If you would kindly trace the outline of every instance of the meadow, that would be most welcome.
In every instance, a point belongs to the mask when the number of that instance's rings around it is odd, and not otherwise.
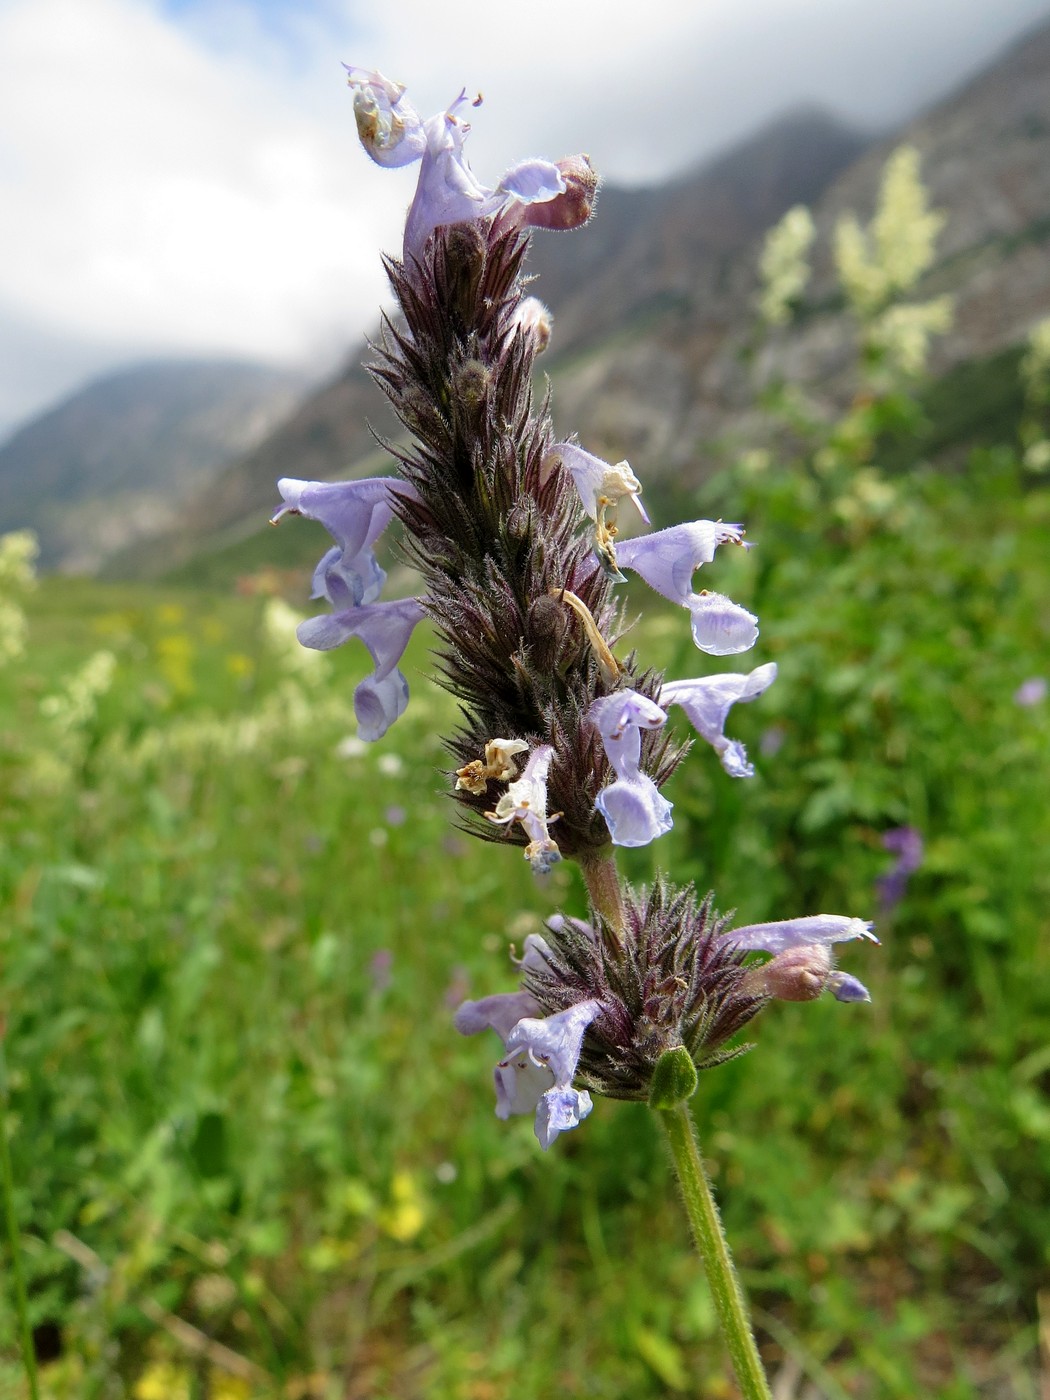
[[[489,1047],[453,1034],[451,1008],[507,984],[509,949],[557,909],[583,913],[583,890],[567,865],[537,883],[516,851],[469,839],[451,825],[440,735],[453,717],[453,701],[427,679],[426,636],[408,657],[410,710],[380,745],[357,742],[349,699],[363,656],[306,654],[295,646],[292,613],[262,580],[239,594],[44,579],[28,599],[28,649],[0,672],[2,963],[8,1139],[43,1394],[50,1397],[419,1397],[731,1395],[711,1310],[648,1112],[603,1101],[583,1129],[541,1155],[527,1123],[492,1116]],[[631,853],[630,876],[644,883],[663,859],[748,920],[839,908],[878,915],[875,881],[894,864],[881,836],[907,823],[923,833],[925,857],[859,971],[874,993],[871,1007],[774,1005],[761,1019],[753,1052],[703,1078],[694,1106],[773,1373],[792,1368],[825,1396],[1035,1396],[1040,1291],[1047,1279],[1050,1037],[1047,943],[1050,702],[1018,703],[1018,688],[1047,668],[1050,493],[1025,481],[1013,457],[983,453],[962,471],[884,483],[876,519],[845,510],[834,529],[812,523],[813,480],[749,464],[710,486],[744,504],[757,549],[720,565],[726,588],[762,614],[764,654],[781,665],[777,686],[732,721],[759,763],[752,782],[732,784],[706,753],[694,752],[669,785],[677,825],[654,850]],[[670,604],[630,635],[680,676],[696,659]],[[11,1289],[3,1290],[1,1395],[24,1396]]]

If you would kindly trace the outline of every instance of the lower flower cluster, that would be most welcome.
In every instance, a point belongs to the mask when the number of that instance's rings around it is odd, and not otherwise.
[[[751,1048],[730,1042],[770,999],[812,1000],[826,991],[843,1002],[870,999],[859,980],[833,967],[833,945],[860,938],[874,940],[870,924],[847,916],[821,915],[730,929],[712,910],[710,897],[699,904],[691,887],[679,890],[662,880],[648,891],[625,890],[622,934],[599,918],[592,923],[558,914],[547,922],[547,935],[529,934],[519,965],[522,986],[516,991],[463,1002],[455,1016],[456,1029],[469,1036],[491,1028],[503,1041],[504,1053],[494,1069],[498,1117],[533,1113],[537,1138],[545,1151],[560,1133],[576,1126],[592,1111],[591,1092],[616,1099],[649,1100],[660,1059],[681,1046],[697,1071],[711,1068]],[[768,961],[749,963],[753,951],[772,954]]]

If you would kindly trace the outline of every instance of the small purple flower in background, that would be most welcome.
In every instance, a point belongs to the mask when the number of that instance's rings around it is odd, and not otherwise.
[[[374,992],[382,992],[388,988],[392,980],[393,952],[388,949],[379,949],[373,955],[369,964],[369,975]]]
[[[696,730],[718,753],[725,771],[732,777],[751,777],[754,773],[753,765],[748,762],[745,747],[738,742],[726,739],[723,730],[730,709],[734,703],[750,701],[764,693],[777,677],[776,663],[767,663],[746,674],[730,673],[689,680],[667,682],[661,688],[660,697],[664,705],[681,705]]]
[[[1050,685],[1045,677],[1032,677],[1023,682],[1014,693],[1013,699],[1017,705],[1027,708],[1034,707],[1040,704],[1046,699]]]
[[[759,749],[764,757],[775,757],[780,751],[787,737],[787,730],[785,726],[777,722],[768,726],[763,732],[759,741]]]
[[[898,857],[891,870],[877,878],[875,883],[881,909],[887,913],[897,906],[904,896],[910,877],[921,865],[924,854],[924,843],[921,833],[911,825],[885,831],[882,838],[884,848]]]
[[[632,690],[619,690],[594,702],[589,713],[601,736],[607,756],[617,775],[617,780],[601,791],[595,805],[605,819],[614,844],[629,847],[643,846],[670,830],[672,804],[661,796],[654,780],[640,770],[641,730],[661,727],[667,720],[666,712],[651,699]]]

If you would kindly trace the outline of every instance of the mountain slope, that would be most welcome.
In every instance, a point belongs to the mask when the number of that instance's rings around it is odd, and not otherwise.
[[[98,379],[19,430],[0,449],[0,531],[28,526],[39,532],[43,566],[76,572],[92,570],[113,549],[142,534],[152,533],[176,519],[178,510],[226,460],[259,442],[285,417],[305,388],[300,377],[264,366],[226,361],[165,361],[134,366]]]
[[[600,214],[585,230],[569,235],[537,235],[530,253],[529,273],[540,274],[536,289],[555,310],[555,353],[548,368],[557,381],[560,364],[626,333],[638,322],[676,320],[696,285],[719,283],[741,242],[752,239],[791,205],[820,189],[855,156],[865,141],[824,114],[807,111],[790,115],[721,158],[662,188],[639,190],[604,189],[600,198]],[[359,363],[368,352],[359,346],[344,373],[308,399],[269,438],[235,462],[187,510],[184,528],[115,559],[110,568],[117,573],[159,572],[180,565],[202,541],[216,548],[236,543],[256,528],[276,502],[275,480],[283,475],[321,479],[389,470],[389,458],[378,446],[372,431],[387,436],[400,431],[381,394]]]

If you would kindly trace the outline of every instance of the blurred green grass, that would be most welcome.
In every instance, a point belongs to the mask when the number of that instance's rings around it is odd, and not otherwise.
[[[496,1121],[489,1077],[497,1046],[455,1037],[449,1018],[458,999],[511,987],[509,949],[557,909],[584,912],[583,888],[567,867],[537,883],[516,850],[472,841],[453,826],[439,735],[455,720],[453,700],[426,680],[428,637],[416,635],[406,661],[412,704],[379,746],[346,745],[363,651],[304,657],[262,593],[44,579],[30,603],[29,653],[0,672],[0,973],[12,1096],[8,1125],[47,1396],[433,1396],[483,1400],[512,1393],[597,1397],[732,1396],[714,1319],[652,1124],[643,1108],[600,1102],[585,1126],[543,1157],[526,1121]],[[1050,1163],[1050,993],[1047,980],[1049,705],[1017,706],[1016,687],[1048,669],[1049,493],[1024,487],[1006,457],[983,454],[950,478],[918,474],[899,485],[882,519],[828,526],[798,473],[718,481],[702,508],[747,519],[756,550],[714,564],[712,580],[762,616],[761,656],[782,668],[776,687],[730,720],[758,763],[751,783],[732,783],[700,745],[668,786],[677,825],[653,850],[626,853],[625,869],[643,882],[658,862],[751,920],[827,910],[873,915],[875,878],[892,864],[881,833],[908,821],[923,830],[927,858],[873,948],[845,959],[873,990],[872,1007],[774,1005],[755,1028],[756,1051],[703,1078],[695,1106],[720,1199],[773,1370],[790,1356],[827,1396],[1035,1396],[1038,1293],[1048,1274],[1045,1184]],[[683,614],[648,597],[629,644],[677,677],[702,672]],[[241,1379],[175,1341],[157,1317],[181,1317],[251,1364]],[[0,1289],[0,1395],[22,1396],[10,1299]],[[98,651],[113,654],[108,682],[93,697],[75,678]]]

